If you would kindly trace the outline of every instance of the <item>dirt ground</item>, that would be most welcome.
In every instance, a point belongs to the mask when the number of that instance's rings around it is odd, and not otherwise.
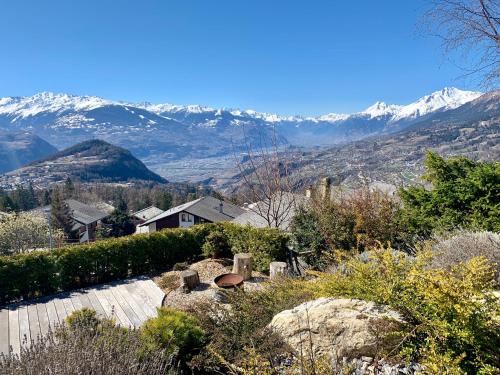
[[[199,262],[189,265],[189,269],[197,270],[200,280],[200,285],[189,293],[185,293],[180,290],[180,275],[182,271],[168,271],[154,278],[153,281],[164,291],[166,295],[163,306],[174,307],[180,309],[186,309],[194,303],[205,301],[205,302],[214,301],[214,291],[215,285],[213,282],[214,278],[222,274],[230,273],[232,269],[232,261],[227,259],[206,259]],[[250,291],[262,288],[261,283],[269,278],[268,277],[254,270],[252,279],[244,282],[244,291]]]

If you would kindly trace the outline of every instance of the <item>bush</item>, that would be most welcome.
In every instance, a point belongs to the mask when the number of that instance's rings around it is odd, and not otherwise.
[[[158,349],[144,353],[143,344],[137,331],[130,331],[112,326],[103,331],[98,332],[90,330],[84,325],[76,324],[71,329],[67,327],[56,327],[56,331],[51,331],[38,342],[33,342],[29,348],[22,350],[20,355],[0,356],[0,373],[7,375],[41,374],[39,375],[60,374],[70,375],[89,374],[122,375],[160,375],[177,373],[173,357]],[[90,315],[86,312],[82,314],[77,313],[79,320],[82,316],[86,322]]]
[[[339,296],[365,299],[388,305],[399,311],[410,325],[400,345],[400,355],[408,359],[416,358],[429,369],[434,369],[430,373],[475,373],[492,374],[499,370],[498,351],[500,344],[500,328],[498,320],[498,300],[491,291],[493,284],[493,271],[490,263],[484,257],[477,257],[451,267],[450,270],[429,268],[430,256],[426,251],[414,259],[388,249],[380,249],[371,252],[371,260],[367,262],[354,258],[347,261],[345,269],[331,274],[316,273],[319,278],[315,283],[304,283],[304,287],[317,297],[335,297]]]
[[[401,229],[397,222],[398,202],[392,197],[387,194],[377,191],[372,191],[367,188],[363,188],[344,194],[339,193],[333,200],[314,198],[309,207],[301,209],[292,221],[292,233],[298,251],[309,252],[306,259],[310,265],[317,269],[325,268],[327,261],[324,256],[332,250],[340,250],[344,252],[361,252],[379,243],[388,244],[403,248],[405,244],[401,240]]]
[[[150,319],[144,323],[140,330],[142,340],[149,350],[165,350],[167,354],[171,354],[184,361],[190,358],[191,356],[202,348],[204,341],[204,334],[202,330],[198,325],[196,318],[184,312],[169,308],[158,308],[158,317]]]
[[[189,229],[168,229],[149,234],[136,235],[101,241],[49,251],[39,251],[23,254],[0,256],[0,303],[10,302],[20,298],[31,298],[49,294],[64,290],[71,290],[91,285],[164,270],[177,263],[195,259],[202,255],[202,248],[206,238],[214,231],[223,232],[227,237],[234,252],[249,252],[255,255],[256,269],[261,270],[267,269],[270,261],[277,260],[284,260],[286,256],[287,235],[275,229],[258,229],[226,223],[227,224],[208,224],[196,226]]]
[[[232,257],[231,249],[227,235],[225,234],[223,230],[215,230],[206,236],[205,241],[202,247],[202,252],[205,257],[217,258]]]
[[[274,315],[283,310],[289,309],[311,298],[311,293],[302,289],[296,289],[293,281],[279,280],[281,281],[269,283],[264,289],[248,293],[237,290],[233,293],[228,293],[228,302],[231,308],[222,308],[218,305],[208,302],[201,302],[191,307],[191,313],[197,317],[200,325],[206,334],[208,342],[202,352],[191,361],[192,366],[210,373],[235,373],[234,368],[245,367],[250,352],[255,351],[259,358],[270,363],[276,362],[280,355],[290,353],[290,350],[279,335],[266,328]]]
[[[497,281],[500,281],[500,234],[489,232],[480,232],[460,231],[447,236],[440,236],[435,239],[435,243],[433,247],[434,253],[430,267],[448,269],[462,262],[466,262],[475,257],[482,256],[490,261],[495,270]]]
[[[463,228],[477,230],[500,231],[500,162],[488,163],[476,162],[464,157],[454,157],[446,160],[433,152],[429,152],[425,161],[426,173],[422,178],[432,184],[432,189],[427,189],[423,185],[399,190],[404,205],[401,215],[400,221],[414,237],[429,237],[435,232],[441,232]]]
[[[255,228],[248,226],[243,226],[227,223],[223,227],[224,233],[227,235],[233,254],[240,253],[249,253],[253,255],[253,265],[256,271],[268,271],[270,262],[275,261],[286,261],[287,257],[287,246],[289,239],[289,235],[278,229],[272,228]]]

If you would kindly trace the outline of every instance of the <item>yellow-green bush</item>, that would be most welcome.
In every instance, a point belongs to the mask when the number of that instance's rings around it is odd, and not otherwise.
[[[140,330],[140,335],[141,339],[148,350],[155,350],[159,349],[167,351],[166,353],[175,355],[176,357],[185,361],[202,348],[204,341],[204,333],[200,327],[195,317],[187,313],[170,308],[159,308],[157,317],[150,319],[144,323]]]
[[[386,304],[399,311],[404,317],[411,327],[401,345],[400,354],[408,358],[419,357],[430,373],[478,373],[487,374],[499,370],[498,349],[500,347],[499,302],[491,292],[494,284],[494,273],[492,265],[484,258],[478,257],[454,266],[450,270],[429,268],[429,254],[424,252],[414,259],[388,249],[372,250],[371,260],[365,261],[355,258],[347,260],[345,269],[332,274],[316,273],[318,280],[313,283],[304,283],[303,287],[318,297],[333,296],[343,296],[364,299]],[[445,365],[448,372],[443,371]]]

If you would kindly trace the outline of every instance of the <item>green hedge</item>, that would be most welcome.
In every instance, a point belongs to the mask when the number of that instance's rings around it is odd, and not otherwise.
[[[224,223],[226,224],[208,224],[196,226],[189,229],[169,229],[149,234],[135,235],[49,251],[41,251],[0,257],[0,303],[6,303],[23,298],[31,298],[58,292],[164,270],[176,263],[183,262],[200,257],[205,237],[214,230],[222,230],[228,237],[233,252],[249,252],[255,255],[256,269],[262,270],[267,269],[269,262],[273,260],[285,260],[287,235],[275,229],[258,229]]]

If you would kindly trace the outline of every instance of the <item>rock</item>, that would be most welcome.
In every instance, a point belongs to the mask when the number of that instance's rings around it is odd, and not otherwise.
[[[314,355],[329,355],[332,359],[344,356],[349,358],[372,357],[369,361],[359,361],[367,364],[363,370],[371,363],[372,358],[376,356],[380,349],[390,343],[384,338],[387,333],[396,329],[404,322],[400,315],[387,307],[378,305],[373,302],[351,299],[320,298],[300,305],[290,310],[285,310],[274,316],[269,326],[281,334],[286,342],[299,353],[312,350]]]

